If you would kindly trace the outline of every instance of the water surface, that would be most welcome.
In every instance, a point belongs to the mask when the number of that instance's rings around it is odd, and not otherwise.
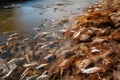
[[[82,9],[88,6],[96,1],[97,0],[30,0],[32,1],[28,1],[19,3],[9,3],[5,5],[0,5],[0,32],[11,31],[17,30],[19,31],[26,32],[34,34],[33,29],[35,27],[40,27],[40,24],[45,20],[47,21],[45,22],[52,23],[51,21],[54,20],[58,21],[64,18],[65,17],[71,17],[82,13]],[[4,8],[3,7],[11,5],[16,5],[18,4],[22,6],[19,7],[6,9]]]

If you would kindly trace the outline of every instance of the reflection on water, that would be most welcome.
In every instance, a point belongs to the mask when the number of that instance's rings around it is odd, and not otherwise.
[[[96,0],[35,0],[33,1],[29,1],[21,3],[20,2],[21,7],[17,8],[9,9],[0,9],[0,32],[11,31],[16,30],[21,31],[25,31],[31,33],[33,33],[33,27],[38,27],[43,19],[47,19],[49,21],[53,19],[58,20],[62,19],[64,16],[68,16],[67,17],[82,13],[82,11],[81,10],[77,10],[77,8],[81,8],[82,9],[87,6],[91,3],[95,1]],[[17,4],[16,2],[15,4]]]
[[[13,10],[0,10],[0,32],[8,31],[16,29],[16,28],[15,25],[16,27],[15,17],[14,19],[14,14]]]

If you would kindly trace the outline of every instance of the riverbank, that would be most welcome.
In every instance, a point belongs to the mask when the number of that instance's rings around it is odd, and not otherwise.
[[[85,79],[92,80],[119,80],[120,78],[120,66],[119,62],[120,56],[120,23],[119,12],[120,10],[119,1],[113,0],[112,5],[111,4],[107,4],[107,2],[102,2],[96,3],[84,10],[88,13],[86,14],[73,17],[72,22],[69,28],[66,31],[64,28],[58,32],[45,32],[40,30],[40,28],[34,28],[34,31],[35,29],[37,35],[33,37],[29,37],[23,36],[18,33],[11,32],[9,33],[4,33],[2,36],[6,37],[0,47],[0,54],[1,58],[0,63],[0,68],[1,72],[0,75],[1,80],[36,80],[34,79],[39,80],[43,79],[48,80],[87,80]],[[64,19],[58,24],[64,26],[64,24],[68,22],[68,19]]]

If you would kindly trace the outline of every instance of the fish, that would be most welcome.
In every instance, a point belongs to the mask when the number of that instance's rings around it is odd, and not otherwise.
[[[95,73],[101,70],[101,68],[99,67],[93,67],[91,68],[86,68],[88,69],[82,68],[81,69],[82,73],[90,74]]]

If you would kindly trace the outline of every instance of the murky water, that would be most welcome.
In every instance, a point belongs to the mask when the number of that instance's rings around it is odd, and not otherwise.
[[[82,9],[85,7],[89,6],[91,4],[97,0],[30,0],[32,1],[28,1],[20,3],[10,3],[9,5],[5,5],[8,6],[13,4],[17,5],[18,4],[22,6],[19,7],[6,9],[4,8],[3,7],[6,7],[0,5],[2,8],[0,8],[0,32],[11,31],[12,31],[16,30],[25,32],[32,33],[34,34],[33,29],[33,27],[39,27],[40,25],[43,21],[44,20],[46,20],[46,22],[51,23],[51,19],[52,21],[53,19],[57,21],[57,20],[60,21],[58,20],[65,18],[63,17],[68,17],[73,16],[79,14],[83,13],[82,12]],[[50,26],[49,24],[48,26]]]

